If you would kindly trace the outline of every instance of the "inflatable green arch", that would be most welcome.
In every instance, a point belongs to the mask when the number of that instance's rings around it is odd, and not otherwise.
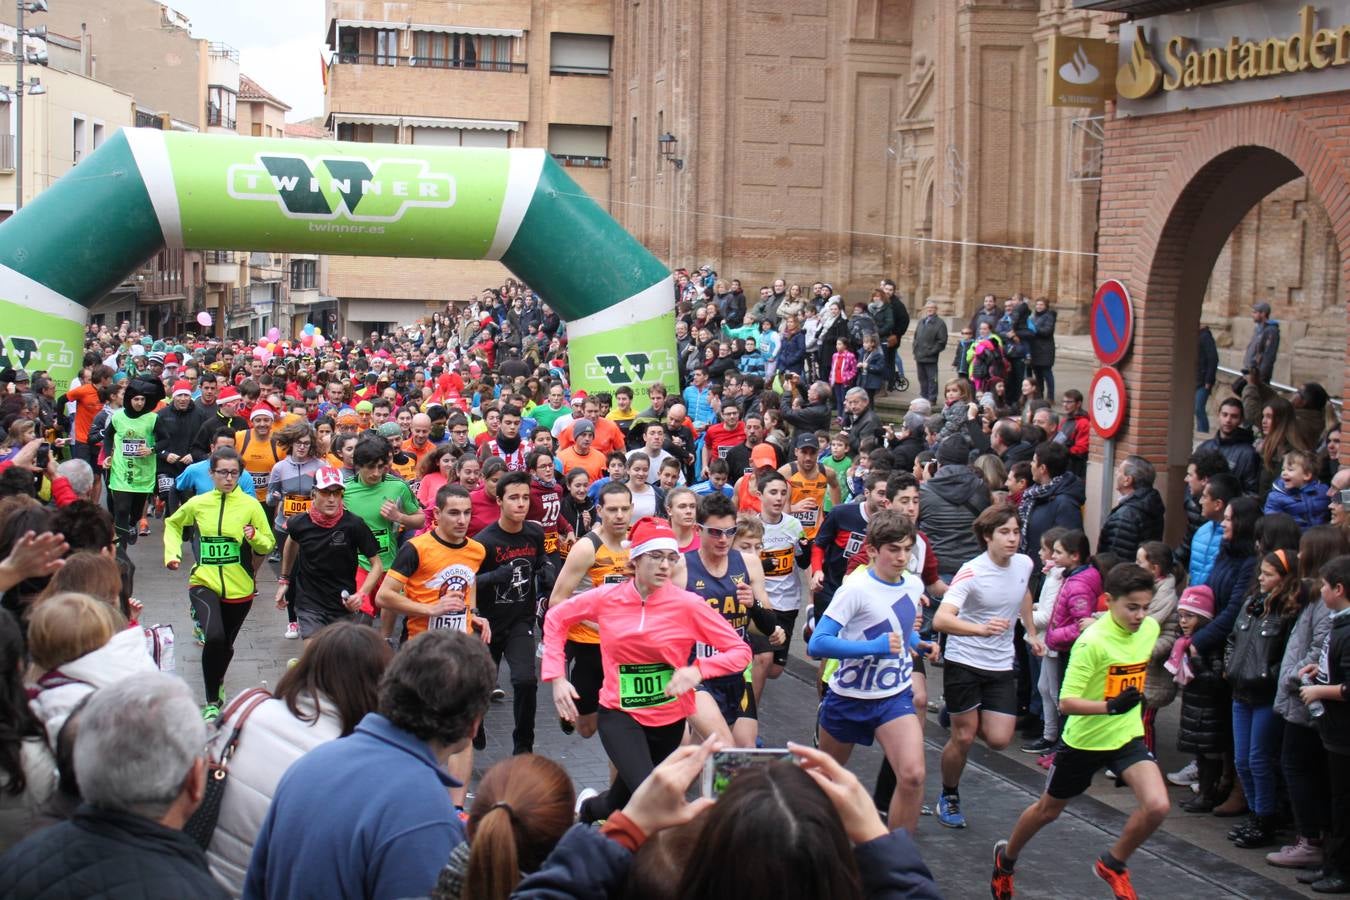
[[[666,268],[583,191],[543,149],[498,150],[252,138],[123,129],[0,227],[0,336],[11,363],[50,371],[61,389],[79,372],[87,310],[160,247],[319,253],[323,254],[498,260],[537,291],[568,324],[571,385],[595,392],[629,384],[640,397],[654,380],[677,389],[671,276]]]

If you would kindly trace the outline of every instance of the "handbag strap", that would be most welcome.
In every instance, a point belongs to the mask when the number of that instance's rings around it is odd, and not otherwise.
[[[226,768],[240,739],[244,725],[255,709],[272,696],[265,688],[253,688],[238,697],[220,719],[223,723],[237,710],[239,714],[229,738],[222,750],[218,766],[222,768]]]

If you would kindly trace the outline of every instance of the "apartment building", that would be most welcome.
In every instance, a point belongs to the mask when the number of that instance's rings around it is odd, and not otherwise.
[[[452,4],[425,0],[326,0],[326,40],[331,50],[325,124],[340,140],[438,146],[547,148],[585,190],[605,205],[609,196],[611,103],[612,7],[610,0],[466,0]],[[337,298],[342,333],[355,336],[421,317],[451,300],[462,300],[504,280],[509,273],[496,262],[334,257],[328,259],[326,291]]]

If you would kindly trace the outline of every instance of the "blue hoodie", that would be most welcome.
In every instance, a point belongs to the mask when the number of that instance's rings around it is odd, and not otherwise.
[[[1267,496],[1263,511],[1264,515],[1283,513],[1290,515],[1302,530],[1330,522],[1329,499],[1326,485],[1317,481],[1313,481],[1298,489],[1287,488],[1282,478],[1278,478]]]

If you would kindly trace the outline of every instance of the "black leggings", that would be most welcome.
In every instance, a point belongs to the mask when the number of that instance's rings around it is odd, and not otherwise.
[[[489,650],[494,664],[499,666],[504,656],[510,669],[513,697],[513,755],[533,752],[537,698],[536,653],[533,619],[525,618],[498,628],[494,623]]]
[[[614,812],[623,808],[639,785],[650,775],[654,768],[678,748],[684,736],[685,722],[681,719],[664,726],[643,726],[626,713],[601,706],[598,711],[598,729],[602,744],[616,770],[615,778],[608,791],[586,801],[580,810],[580,821],[588,823],[606,819]]]
[[[201,658],[207,703],[219,703],[225,675],[234,652],[234,642],[251,608],[252,599],[236,602],[223,603],[218,593],[201,586],[192,586],[189,590],[189,600],[198,621],[206,636]]]
[[[118,555],[127,558],[127,548],[136,543],[140,518],[144,511],[147,501],[152,497],[152,493],[133,492],[115,490],[111,492],[111,507],[116,535]]]
[[[1287,786],[1290,803],[1299,835],[1316,840],[1331,827],[1332,818],[1327,787],[1328,783],[1327,756],[1319,734],[1315,728],[1286,721],[1283,733],[1281,753],[1281,766]]]

